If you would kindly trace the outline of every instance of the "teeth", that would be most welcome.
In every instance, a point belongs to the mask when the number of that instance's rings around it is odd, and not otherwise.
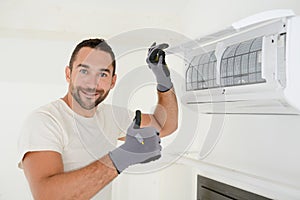
[[[97,95],[96,93],[90,93],[83,91],[81,92],[83,93],[87,96],[89,96],[93,97]]]

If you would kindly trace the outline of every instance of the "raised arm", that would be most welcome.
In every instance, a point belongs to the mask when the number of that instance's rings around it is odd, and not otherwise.
[[[168,47],[167,43],[157,45],[154,42],[149,49],[148,54],[146,61],[149,67],[153,72],[155,76],[157,83],[158,102],[155,110],[153,114],[142,114],[142,126],[153,126],[157,128],[160,132],[160,136],[163,137],[172,133],[177,129],[178,125],[178,107],[176,95],[173,86],[170,75],[170,72],[167,65],[165,61],[165,53],[163,49]]]

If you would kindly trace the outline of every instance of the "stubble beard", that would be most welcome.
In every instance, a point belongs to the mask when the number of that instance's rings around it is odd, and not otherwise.
[[[73,97],[76,101],[83,109],[87,110],[91,110],[98,106],[107,96],[109,92],[109,89],[106,93],[103,89],[99,90],[89,88],[85,88],[79,87],[81,86],[75,87],[73,84],[71,87],[71,93]],[[81,91],[98,94],[100,96],[95,100],[92,99],[94,98],[87,98],[83,97],[80,95],[80,91]]]

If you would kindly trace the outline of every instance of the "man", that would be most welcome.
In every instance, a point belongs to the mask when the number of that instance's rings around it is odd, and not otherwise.
[[[161,137],[171,134],[177,129],[178,114],[177,102],[170,76],[165,60],[165,54],[163,50],[166,46],[153,44],[149,50],[147,60],[148,65],[156,77],[158,94],[158,105],[153,114],[141,114],[137,111],[135,119],[132,123],[133,114],[123,108],[117,108],[101,103],[115,85],[117,77],[115,73],[116,64],[114,53],[108,44],[102,39],[88,39],[78,44],[72,54],[69,65],[65,68],[66,79],[69,85],[67,94],[62,98],[38,109],[29,116],[23,128],[19,143],[20,149],[20,161],[19,166],[23,169],[30,186],[34,199],[89,199],[93,197],[97,199],[111,199],[111,181],[130,165],[149,162],[159,158],[161,149],[158,131]],[[128,126],[125,143],[119,147],[115,147],[123,128]],[[117,115],[113,114],[117,109]]]

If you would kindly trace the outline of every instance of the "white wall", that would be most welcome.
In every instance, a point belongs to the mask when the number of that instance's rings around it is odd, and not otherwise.
[[[30,193],[22,171],[17,168],[17,160],[19,159],[17,153],[17,144],[20,128],[25,117],[34,109],[50,101],[63,96],[66,90],[66,86],[64,83],[64,67],[67,62],[68,49],[72,47],[67,42],[61,41],[47,41],[31,39],[15,38],[0,38],[1,64],[1,76],[0,80],[1,96],[1,111],[0,120],[1,118],[2,139],[0,143],[2,163],[0,167],[1,175],[0,186],[1,184],[0,199],[30,199]],[[18,187],[18,192],[15,191]]]
[[[256,193],[265,196],[276,199],[298,199],[300,195],[299,185],[300,183],[299,169],[300,165],[299,159],[300,155],[300,148],[298,144],[300,137],[299,133],[300,127],[300,116],[292,116],[250,115],[225,115],[220,138],[211,152],[208,156],[200,160],[183,159],[180,163],[184,163],[191,167],[194,171],[191,181],[198,174]],[[211,122],[211,117],[204,115],[200,115],[201,127],[198,132],[198,138],[195,140],[188,157],[196,158],[202,148],[203,142],[210,128]],[[192,190],[196,188],[196,181],[191,189]]]
[[[101,12],[97,12],[96,8],[90,13],[85,13],[84,20],[74,20],[74,15],[65,15],[70,11],[80,10],[83,5],[76,5],[69,2],[71,6],[56,6],[48,3],[49,8],[38,1],[23,2],[7,1],[1,5],[0,36],[1,68],[0,78],[1,98],[1,118],[2,138],[0,145],[2,164],[0,168],[1,177],[0,184],[0,199],[31,199],[29,189],[22,173],[17,167],[17,140],[21,124],[25,117],[32,109],[65,95],[66,85],[64,78],[64,68],[67,64],[74,45],[82,39],[90,36],[97,37],[110,37],[123,31],[139,28],[154,27],[172,29],[192,38],[207,34],[228,26],[233,22],[254,13],[275,8],[290,8],[300,15],[300,3],[296,0],[255,0],[249,1],[231,0],[225,1],[221,0],[201,1],[192,0],[183,5],[179,15],[162,15],[162,7],[159,11],[159,15],[152,16],[150,10],[147,15],[141,11],[136,14],[130,13],[128,20],[135,21],[128,26],[118,20],[112,24],[107,22],[111,13],[105,13],[105,17],[101,17]],[[300,138],[297,132],[300,123],[298,118],[278,116],[252,117],[244,117],[238,118],[229,116],[226,121],[223,136],[229,135],[235,140],[221,139],[213,152],[206,158],[205,162],[260,176],[295,186],[300,184],[297,170],[300,166],[297,142]],[[121,194],[126,194],[126,188],[122,189],[125,183],[131,189],[142,185],[146,188],[158,188],[145,195],[142,190],[134,195],[143,195],[143,199],[193,199],[195,194],[195,174],[202,170],[180,165],[173,165],[166,169],[153,174],[147,178],[135,177],[121,177],[117,185],[123,182],[117,189],[116,199],[127,199]],[[121,80],[126,71],[142,64],[144,60],[144,51],[139,51],[121,59],[119,66],[127,66],[119,70]],[[138,92],[135,97],[136,103],[129,102],[131,109],[136,105],[145,110],[151,110],[156,98],[149,98]],[[181,59],[174,58],[169,60],[170,65],[179,73],[184,71]],[[199,133],[200,138],[204,136],[208,128],[205,124],[210,122],[210,117],[201,116],[203,124]],[[114,12],[114,17],[120,19],[126,19],[127,13]],[[176,81],[175,86],[180,98],[182,83]],[[149,96],[155,96],[152,86],[148,86]],[[105,23],[97,26],[97,22],[107,19]],[[114,32],[105,32],[109,27],[113,27]],[[32,5],[39,9],[29,12]],[[253,152],[242,149],[247,145]],[[253,122],[257,124],[255,129],[251,130]],[[187,193],[181,193],[185,185]],[[225,179],[219,175],[216,179]],[[28,13],[30,20],[25,20]],[[138,56],[138,60],[134,59]]]

